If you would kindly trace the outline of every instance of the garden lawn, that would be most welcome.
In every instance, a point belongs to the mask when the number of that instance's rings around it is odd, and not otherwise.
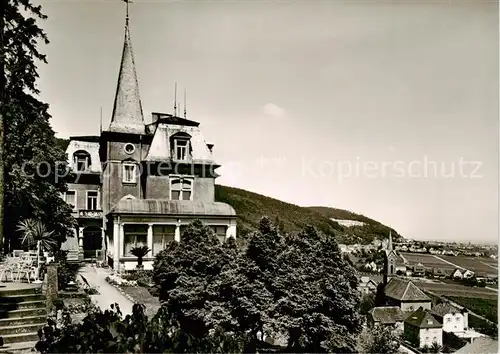
[[[146,315],[151,319],[157,312],[160,307],[160,303],[159,299],[155,297],[150,294],[147,288],[139,286],[120,286],[121,289],[127,294],[133,298],[135,303],[139,303],[145,305],[146,309]]]

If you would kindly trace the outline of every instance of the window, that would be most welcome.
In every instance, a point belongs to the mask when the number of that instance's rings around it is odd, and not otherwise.
[[[132,163],[124,163],[123,166],[123,182],[126,183],[136,183],[136,164]]]
[[[129,143],[127,143],[124,147],[124,149],[127,154],[131,154],[134,153],[135,150],[135,146],[133,144]]]
[[[437,342],[437,337],[433,337],[433,342]]]
[[[226,226],[211,226],[212,230],[214,234],[219,240],[222,244],[225,241],[226,237]]]
[[[98,208],[98,192],[96,191],[87,191],[87,210],[97,210]]]
[[[170,200],[192,200],[192,196],[193,178],[183,178],[177,177],[171,179],[170,188],[171,193]]]
[[[185,139],[177,138],[175,139],[174,140],[174,148],[175,156],[174,158],[178,160],[187,160],[188,158],[188,154],[189,140]]]
[[[75,207],[76,209],[76,191],[68,191],[64,194],[66,203],[70,205],[74,211]]]
[[[130,252],[132,248],[136,247],[145,246],[147,245],[147,225],[124,225],[124,244],[123,246],[124,256],[133,256]]]
[[[165,225],[167,226],[153,225],[153,255],[155,256],[162,250],[166,247],[167,243],[175,240],[175,233],[176,225]]]
[[[458,322],[462,319],[458,316],[456,318],[457,323]]]
[[[83,151],[78,151],[73,154],[74,169],[79,172],[83,172],[87,170],[90,166],[91,165],[90,156],[87,152]]]
[[[448,323],[451,322],[452,319],[448,317],[447,320]]]

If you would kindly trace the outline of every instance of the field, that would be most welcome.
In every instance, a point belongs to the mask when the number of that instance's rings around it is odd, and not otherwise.
[[[494,291],[484,288],[470,287],[459,284],[441,283],[427,283],[414,281],[416,285],[420,288],[425,291],[430,291],[438,295],[443,295],[457,297],[462,297],[484,299],[497,301],[498,297],[498,293]]]
[[[422,254],[401,252],[401,254],[408,262],[411,265],[420,263],[426,267],[429,268],[437,267],[449,272],[455,270],[456,266],[465,268],[476,272],[485,273],[493,277],[498,276],[498,265],[497,261],[489,258],[454,256],[449,256],[439,255],[435,256],[430,254]],[[452,263],[453,264],[446,263],[445,261]]]
[[[498,265],[497,261],[489,258],[470,257],[466,257],[458,256],[460,257],[448,256],[440,255],[440,257],[447,261],[457,265],[464,268],[469,269],[475,272],[485,273],[491,276],[498,276]]]
[[[400,254],[407,260],[408,264],[413,265],[420,263],[427,268],[433,268],[435,267],[451,271],[457,268],[452,265],[442,261],[430,254],[426,254],[410,253],[401,252]]]

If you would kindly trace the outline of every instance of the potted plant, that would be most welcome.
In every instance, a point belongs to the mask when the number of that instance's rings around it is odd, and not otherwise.
[[[22,244],[27,244],[30,249],[36,244],[37,261],[37,265],[35,277],[36,278],[35,282],[42,282],[39,278],[40,276],[41,265],[42,261],[41,254],[44,250],[51,250],[55,249],[57,242],[53,235],[53,231],[48,231],[45,226],[42,222],[34,219],[28,219],[21,221],[18,225],[18,231],[23,233]]]
[[[137,264],[136,268],[139,269],[143,269],[143,263],[142,265],[143,259],[150,251],[150,249],[146,246],[141,246],[139,247],[135,247],[130,250],[131,254],[137,257]]]

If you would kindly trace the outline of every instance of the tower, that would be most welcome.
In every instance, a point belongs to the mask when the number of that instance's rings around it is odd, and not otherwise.
[[[146,143],[146,126],[144,120],[137,76],[132,48],[129,21],[129,0],[124,0],[127,6],[126,12],[124,40],[111,121],[108,129],[101,132],[100,147],[100,155],[103,166],[102,188],[107,200],[102,200],[104,216],[123,197],[129,195],[136,198],[141,198],[142,194],[140,182],[140,163]]]
[[[395,272],[397,256],[393,248],[392,236],[392,232],[390,229],[389,233],[389,237],[386,249],[384,253],[385,257],[384,258],[384,271],[383,278],[384,284],[387,284],[388,278],[394,276]]]

